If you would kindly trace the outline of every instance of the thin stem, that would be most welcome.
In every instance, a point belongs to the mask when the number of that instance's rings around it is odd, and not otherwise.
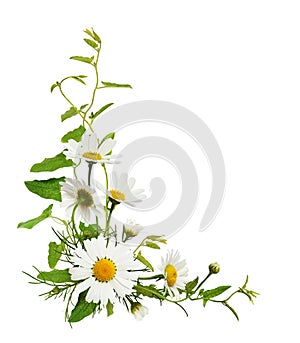
[[[101,49],[101,42],[100,45],[98,49],[97,48],[97,53],[96,60],[93,65],[95,70],[96,78],[95,86],[92,94],[92,98],[90,104],[87,109],[84,113],[83,118],[83,122],[86,121],[86,117],[88,112],[89,112],[92,107],[94,103],[96,93],[99,83],[99,82],[98,63]]]
[[[104,171],[106,184],[106,190],[108,190],[108,175],[106,167],[104,163],[102,165]],[[107,221],[108,213],[108,207],[109,197],[110,196],[106,195],[106,205],[105,207],[106,219]]]
[[[106,224],[105,235],[108,235],[109,234],[110,224],[112,213],[115,208],[116,204],[114,203],[112,203],[110,209],[109,208],[109,213]]]
[[[75,222],[75,214],[77,207],[78,209],[79,204],[78,203],[74,206],[71,217],[72,227],[73,234],[74,240],[75,243],[76,241],[76,237],[78,240],[79,235],[77,231],[77,230]]]
[[[138,277],[138,280],[151,280],[155,279],[159,280],[164,278],[164,275],[162,274],[157,274],[157,275],[146,277]]]
[[[200,288],[207,280],[212,274],[210,271],[209,273],[200,283],[197,287],[195,291],[195,294]]]
[[[88,162],[88,186],[90,186],[91,182],[90,183],[91,179],[91,176],[93,165],[96,163],[92,162]]]

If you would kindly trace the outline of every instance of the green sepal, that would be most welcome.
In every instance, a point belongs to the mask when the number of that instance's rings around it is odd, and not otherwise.
[[[97,304],[90,302],[90,303],[85,300],[86,294],[87,294],[87,290],[79,294],[78,300],[75,306],[72,311],[70,316],[68,320],[70,322],[78,322],[90,315],[95,311]]]
[[[71,107],[70,109],[65,112],[65,113],[61,115],[61,120],[62,122],[76,115],[77,115],[78,111],[76,107]]]
[[[94,58],[94,56],[90,57],[76,56],[71,56],[70,59],[86,63],[91,64]]]
[[[39,275],[38,273],[37,278],[44,281],[48,281],[56,283],[61,283],[72,282],[70,273],[69,273],[68,269],[62,270],[58,270],[54,269],[54,270],[46,272],[39,272]]]
[[[82,136],[86,130],[81,124],[79,127],[67,133],[61,138],[61,142],[63,143],[67,143],[68,141],[72,139],[78,142],[80,141]]]
[[[65,245],[62,241],[59,245],[55,242],[51,242],[49,243],[48,256],[48,264],[51,269],[54,269],[60,258],[65,248]]]
[[[132,90],[132,86],[129,84],[122,84],[109,82],[101,81],[101,82],[103,86],[99,88],[131,88]]]
[[[59,154],[51,158],[45,158],[42,162],[34,164],[29,171],[34,172],[51,172],[61,168],[74,166],[72,160],[68,160],[64,154],[63,153],[59,153]]]
[[[154,269],[150,262],[143,256],[142,255],[140,250],[138,254],[136,257],[136,259],[146,266],[148,268],[149,268],[153,273]]]
[[[37,217],[24,222],[20,222],[17,227],[18,228],[24,228],[31,229],[36,225],[42,221],[46,219],[51,216],[53,204],[52,204],[44,210],[41,215]]]
[[[29,191],[38,195],[43,198],[56,200],[57,201],[61,201],[61,187],[60,183],[65,181],[65,177],[60,177],[62,178],[51,178],[47,180],[41,180],[25,181],[25,185]]]
[[[113,311],[114,306],[113,303],[109,302],[111,301],[109,299],[106,306],[107,313],[107,317],[111,316],[114,312]]]

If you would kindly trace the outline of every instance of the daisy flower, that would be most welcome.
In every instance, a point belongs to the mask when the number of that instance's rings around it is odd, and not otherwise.
[[[123,227],[123,231],[125,238],[125,240],[127,240],[137,236],[139,234],[143,227],[139,224],[132,220],[127,220]]]
[[[188,270],[185,260],[180,260],[180,255],[177,249],[175,253],[172,249],[167,255],[165,259],[162,256],[161,260],[161,264],[159,268],[162,272],[165,278],[165,286],[171,296],[178,298],[179,294],[178,289],[185,289],[186,278],[188,274]]]
[[[108,302],[114,303],[119,297],[123,298],[127,295],[132,293],[133,287],[135,284],[138,276],[136,272],[127,271],[137,269],[140,267],[138,262],[134,260],[133,254],[126,246],[120,245],[115,246],[115,242],[110,241],[109,244],[101,235],[99,237],[84,241],[84,249],[81,247],[76,248],[73,255],[70,259],[75,267],[69,269],[72,280],[76,281],[83,280],[76,288],[81,292],[87,290],[86,301],[89,302],[100,303],[101,308],[105,307]]]
[[[142,305],[141,303],[137,302],[133,302],[131,305],[131,313],[134,315],[135,319],[140,321],[141,320],[148,314],[148,309],[147,307]]]
[[[94,133],[89,132],[85,132],[82,137],[81,141],[77,142],[72,139],[68,141],[67,151],[64,152],[66,157],[73,160],[76,164],[82,159],[88,162],[97,163],[115,163],[117,162],[112,160],[117,156],[106,155],[112,150],[116,143],[116,141],[110,138],[105,140],[99,147],[97,135]]]
[[[70,217],[75,206],[77,206],[75,211],[75,215],[76,219],[81,220],[87,224],[91,224],[94,222],[95,216],[101,216],[102,214],[98,209],[103,207],[97,195],[95,190],[88,186],[84,181],[80,181],[76,179],[66,178],[66,181],[61,183],[62,201],[61,205],[66,208],[67,215]]]
[[[103,186],[98,183],[97,185],[99,189],[106,193],[106,194],[114,204],[124,203],[131,206],[135,206],[135,203],[140,201],[146,198],[145,193],[143,195],[144,189],[133,189],[135,182],[135,178],[128,178],[128,173],[123,173],[118,177],[116,173],[113,172],[111,178],[111,190],[106,190]]]

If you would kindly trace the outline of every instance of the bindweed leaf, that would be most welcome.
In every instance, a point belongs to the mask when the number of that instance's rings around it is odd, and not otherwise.
[[[62,270],[58,270],[54,269],[54,270],[47,272],[40,272],[37,276],[38,279],[45,281],[50,281],[56,283],[62,283],[71,282],[71,276],[69,273],[68,269]]]
[[[150,262],[143,256],[142,255],[140,251],[139,251],[138,255],[136,257],[137,261],[138,260],[153,272],[154,270],[154,269]]]
[[[67,143],[68,141],[72,139],[78,142],[80,141],[82,136],[86,130],[81,124],[79,127],[67,133],[61,138],[61,142],[63,143]]]
[[[84,32],[87,34],[96,41],[96,42],[101,43],[101,40],[97,33],[92,29],[92,31],[88,29],[87,28]]]
[[[77,113],[77,108],[73,107],[70,108],[70,109],[63,114],[61,116],[61,120],[62,122],[76,115],[77,115],[78,111]]]
[[[213,298],[219,295],[220,295],[231,287],[232,286],[220,286],[216,288],[211,290],[207,290],[202,293],[203,298],[208,299]]]
[[[101,81],[101,82],[103,86],[99,88],[131,88],[132,90],[132,86],[129,84],[122,84],[109,82]]]
[[[99,48],[98,47],[98,44],[94,41],[90,39],[86,38],[84,38],[84,41],[90,46],[95,49]]]
[[[51,269],[54,269],[60,258],[65,247],[65,245],[62,241],[59,245],[55,242],[51,242],[49,243],[48,256],[48,264]]]
[[[194,288],[197,286],[199,278],[198,280],[198,277],[195,278],[195,279],[187,283],[185,287],[186,293],[190,293],[189,294],[193,292]]]
[[[146,246],[153,249],[160,249],[160,248],[156,243],[150,242],[146,242],[145,245]]]
[[[17,227],[20,228],[24,228],[31,229],[36,225],[42,221],[46,219],[51,216],[53,204],[50,205],[50,206],[43,211],[41,215],[37,217],[24,222],[19,223]]]
[[[73,162],[70,160],[66,159],[66,156],[62,153],[59,154],[51,158],[46,158],[41,162],[33,165],[30,170],[32,172],[51,172],[61,168],[73,166]]]
[[[108,317],[114,313],[113,310],[114,306],[110,301],[109,299],[106,306],[107,312],[107,317]]]
[[[145,285],[138,284],[133,287],[137,292],[140,295],[146,296],[152,298],[165,299],[165,296],[159,292],[160,291],[156,289],[154,285],[145,286]]]
[[[90,119],[94,119],[93,120],[97,117],[108,108],[114,104],[115,103],[110,103],[108,104],[107,104],[102,107],[96,112],[94,114],[90,115]]]
[[[94,58],[94,56],[90,57],[77,56],[73,56],[71,57],[70,58],[70,59],[86,63],[91,64]]]
[[[52,85],[50,89],[51,93],[52,93],[54,89],[58,86],[58,83],[56,83]]]
[[[61,187],[60,182],[64,182],[66,178],[62,177],[60,178],[53,178],[46,180],[41,180],[25,181],[25,184],[29,191],[38,195],[43,198],[49,199],[53,199],[59,201],[61,201]]]
[[[78,322],[80,321],[91,314],[95,311],[97,305],[96,304],[92,302],[90,303],[85,300],[86,294],[87,294],[87,290],[79,294],[78,300],[75,306],[72,311],[70,316],[68,320],[70,322]]]

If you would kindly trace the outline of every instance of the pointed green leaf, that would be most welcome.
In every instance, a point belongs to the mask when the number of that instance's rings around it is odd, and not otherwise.
[[[50,89],[51,93],[52,93],[54,89],[58,86],[58,83],[56,83],[52,85]]]
[[[112,132],[108,134],[101,140],[101,141],[99,145],[100,147],[103,143],[103,142],[107,140],[108,139],[114,139],[115,135],[115,134],[116,133]]]
[[[77,108],[73,107],[70,108],[70,109],[63,114],[61,116],[61,120],[62,122],[76,115],[77,115],[78,111],[77,113]]]
[[[100,88],[131,88],[133,87],[129,84],[121,84],[108,82],[102,81],[101,82],[103,86],[103,87]]]
[[[195,287],[197,286],[198,282],[198,277],[195,278],[195,279],[187,283],[185,287],[187,293],[192,293]]]
[[[92,30],[92,34],[94,39],[99,43],[101,43],[101,40],[99,36],[94,30],[93,28]]]
[[[138,255],[136,257],[137,261],[138,260],[151,270],[153,273],[154,269],[153,266],[151,264],[146,258],[142,256],[141,251],[139,251]]]
[[[46,219],[51,216],[53,204],[50,205],[50,206],[43,211],[41,215],[33,219],[27,220],[29,221],[22,222],[18,224],[18,228],[24,228],[31,229],[36,225],[42,221]]]
[[[60,183],[65,181],[65,180],[64,176],[60,178],[53,178],[46,180],[41,180],[25,181],[25,184],[29,191],[30,191],[38,195],[43,198],[49,199],[53,199],[59,201],[61,201],[61,187]]]
[[[85,104],[81,106],[80,109],[81,111],[89,105],[87,104]]]
[[[147,236],[147,238],[153,241],[155,241],[165,244],[167,243],[167,241],[164,237],[163,239],[163,236],[153,235],[149,235],[151,236]]]
[[[73,162],[72,161],[67,159],[66,156],[62,153],[59,154],[51,158],[46,158],[41,162],[33,165],[30,170],[32,172],[49,172],[54,171],[61,168],[73,166]]]
[[[99,48],[98,47],[98,44],[92,40],[88,39],[89,38],[84,38],[84,41],[90,46],[95,49]]]
[[[108,108],[114,104],[115,103],[111,103],[107,104],[102,107],[96,112],[94,114],[90,115],[90,119],[94,119],[93,120]]]
[[[83,84],[86,85],[86,84],[80,77],[76,76],[71,76],[70,78],[74,79]]]
[[[69,273],[68,269],[62,270],[58,270],[54,269],[54,270],[47,272],[40,272],[37,276],[38,279],[45,281],[50,281],[56,283],[62,283],[71,282],[71,276]]]
[[[146,242],[145,245],[146,246],[153,249],[160,249],[160,248],[156,243],[150,242]]]
[[[99,235],[99,231],[102,229],[96,224],[91,224],[87,226],[82,222],[80,222],[79,227],[81,231],[85,238],[97,238]]]
[[[65,247],[65,245],[62,241],[59,245],[55,242],[51,242],[49,243],[48,256],[48,264],[51,269],[54,269],[60,258]]]
[[[137,292],[139,294],[152,298],[165,299],[165,296],[159,292],[160,291],[156,289],[154,285],[145,286],[145,285],[138,284],[133,287]]]
[[[94,56],[90,57],[77,56],[73,56],[71,57],[70,58],[70,59],[86,63],[91,64],[94,58]]]
[[[61,138],[61,142],[63,143],[67,143],[68,141],[72,139],[78,142],[80,141],[82,136],[86,130],[81,124],[79,127],[67,133]]]
[[[90,303],[85,300],[86,295],[88,291],[85,291],[79,294],[78,300],[75,306],[72,311],[70,316],[68,320],[70,322],[77,322],[92,314],[95,310],[97,305],[96,304],[92,302]]]
[[[219,295],[220,295],[231,287],[232,286],[219,286],[217,288],[205,291],[202,294],[203,298],[208,299],[213,298]]]
[[[110,301],[109,299],[106,306],[107,312],[107,317],[108,317],[114,313],[113,310],[114,305],[110,302]]]

